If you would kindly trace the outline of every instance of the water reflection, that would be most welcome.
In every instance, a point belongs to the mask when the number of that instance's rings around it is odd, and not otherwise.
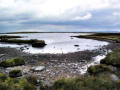
[[[80,51],[87,50],[91,50],[96,49],[103,46],[103,45],[107,45],[109,43],[107,42],[100,41],[88,39],[83,39],[71,37],[69,36],[81,35],[79,34],[84,35],[89,34],[87,33],[36,33],[32,34],[17,34],[17,35],[25,37],[20,39],[33,39],[46,40],[44,41],[48,44],[43,48],[33,48],[32,46],[28,45],[22,45],[10,44],[0,43],[0,47],[9,47],[7,46],[11,47],[18,48],[18,49],[22,47],[24,47],[24,51],[27,52],[35,54],[38,53],[49,53],[53,54],[58,53],[70,53]],[[14,34],[9,34],[12,35],[16,35]]]

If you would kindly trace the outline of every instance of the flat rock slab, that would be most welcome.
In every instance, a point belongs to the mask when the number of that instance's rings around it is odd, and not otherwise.
[[[34,72],[39,72],[44,70],[45,68],[45,66],[35,66],[37,67],[33,67],[30,69]]]

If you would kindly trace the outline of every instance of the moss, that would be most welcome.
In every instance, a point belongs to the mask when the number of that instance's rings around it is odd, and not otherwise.
[[[10,77],[18,77],[22,76],[22,71],[18,69],[17,69],[10,71],[9,74]]]
[[[102,60],[101,61],[100,63],[102,64],[113,65],[113,66],[120,67],[120,49],[116,50],[112,51],[114,52],[107,54],[109,55],[105,56],[107,57]]]
[[[107,72],[111,72],[111,70],[109,66],[104,65],[100,64],[100,65],[91,66],[88,68],[88,72],[92,75],[96,75],[100,73]]]
[[[0,66],[3,67],[10,67],[14,66],[23,65],[25,64],[24,59],[21,57],[17,57],[9,60],[5,60],[0,63]]]

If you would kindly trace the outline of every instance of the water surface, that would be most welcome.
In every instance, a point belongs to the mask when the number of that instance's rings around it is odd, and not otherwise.
[[[71,36],[82,35],[86,35],[90,33],[33,33],[29,34],[8,34],[11,35],[23,36],[24,37],[20,39],[32,39],[45,40],[45,41],[47,45],[43,48],[34,48],[30,45],[24,44],[21,45],[13,44],[0,43],[0,47],[11,47],[19,49],[22,47],[27,47],[25,48],[24,48],[24,52],[33,53],[31,54],[44,53],[48,53],[52,54],[61,53],[71,53],[79,51],[90,50],[98,49],[99,48],[105,45],[108,45],[108,42],[94,40],[90,39],[85,39],[81,38],[69,37]],[[78,46],[75,46],[76,45]]]

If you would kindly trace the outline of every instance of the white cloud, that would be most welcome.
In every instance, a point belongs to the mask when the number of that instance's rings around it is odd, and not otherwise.
[[[53,18],[66,19],[67,17],[71,17],[72,15],[84,13],[85,12],[89,12],[91,10],[101,9],[111,7],[111,4],[115,4],[119,2],[120,4],[120,1],[118,0],[113,0],[115,1],[111,0],[0,0],[0,8],[7,10],[3,12],[13,15],[17,15],[25,13],[29,13],[34,14],[33,17],[36,18],[48,18],[46,19],[53,17],[52,20]],[[75,15],[77,16],[79,15]]]
[[[120,16],[120,12],[113,12],[113,16]]]
[[[3,26],[3,24],[9,25],[13,26],[13,28],[18,26],[21,28],[27,27],[25,28],[30,27],[32,26],[33,28],[38,27],[45,25],[43,28],[47,27],[48,28],[46,25],[49,24],[49,29],[54,27],[55,28],[56,26],[56,29],[69,29],[72,27],[68,28],[68,26],[71,26],[76,27],[77,25],[80,26],[78,29],[82,27],[98,27],[98,26],[102,27],[106,26],[108,27],[114,25],[118,25],[120,21],[120,12],[119,14],[120,8],[120,0],[0,0],[0,26]],[[65,24],[66,26],[63,25]],[[8,26],[7,28],[9,29]]]
[[[71,19],[74,20],[87,20],[91,18],[92,18],[92,14],[88,13],[87,15],[83,16],[77,16]]]

